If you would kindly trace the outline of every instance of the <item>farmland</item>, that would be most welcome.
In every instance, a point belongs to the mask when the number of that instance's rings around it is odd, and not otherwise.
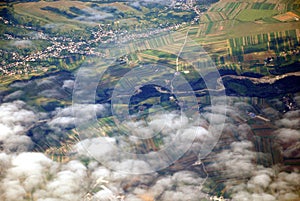
[[[296,14],[292,12],[288,12],[286,13],[274,16],[273,18],[274,18],[282,22],[293,21],[298,19],[299,21],[299,15]]]
[[[264,70],[257,70],[259,67],[253,65],[264,63],[265,56],[271,56],[277,59],[274,65],[279,61],[282,65],[290,58],[297,61],[299,56],[286,56],[287,52],[299,47],[299,23],[297,19],[300,7],[300,1],[289,1],[285,3],[279,0],[249,1],[220,0],[208,8],[206,12],[201,13],[199,21],[191,23],[188,21],[197,15],[191,10],[165,9],[163,13],[159,8],[152,5],[144,6],[138,9],[125,2],[97,3],[85,1],[46,1],[19,3],[13,5],[16,20],[40,27],[49,34],[63,33],[74,40],[80,40],[85,37],[90,44],[90,48],[94,48],[98,43],[91,43],[93,37],[96,42],[101,31],[97,30],[100,22],[103,29],[118,33],[123,29],[124,33],[128,30],[140,30],[153,27],[171,26],[176,23],[183,22],[177,31],[182,34],[177,41],[167,41],[170,39],[164,38],[154,43],[144,44],[149,50],[135,53],[135,60],[130,65],[134,65],[140,61],[147,62],[164,62],[175,66],[177,53],[173,50],[179,50],[184,40],[183,36],[187,33],[188,37],[203,47],[219,68],[235,70],[239,73],[251,71],[269,73]],[[60,68],[71,68],[59,59]],[[113,34],[103,36],[106,40],[117,36]],[[180,63],[180,69],[187,69],[186,64]],[[159,51],[152,51],[154,46],[159,47]],[[16,29],[12,25],[10,33]],[[127,47],[133,49],[139,49],[139,47]],[[98,19],[99,14],[105,16]],[[43,47],[48,44],[41,42]],[[22,47],[18,51],[22,53]],[[92,31],[94,36],[89,35]],[[48,70],[50,65],[46,65]]]
[[[278,13],[277,11],[273,10],[264,10],[252,9],[248,9],[240,12],[236,17],[237,20],[244,21],[255,21],[260,19],[264,19],[270,17],[271,17]]]
[[[272,32],[264,34],[255,35],[230,39],[229,38],[230,48],[234,49],[233,50],[232,53],[234,55],[239,55],[241,50],[236,48],[244,48],[244,52],[245,54],[253,52],[258,52],[270,50],[273,50],[279,53],[279,52],[284,50],[285,49],[290,49],[294,47],[298,42],[296,30],[286,30],[288,31],[280,32]]]
[[[2,118],[2,126],[18,138],[24,134],[33,142],[28,151],[44,152],[54,160],[64,163],[59,174],[66,172],[69,166],[75,169],[81,161],[83,169],[98,181],[86,181],[92,186],[85,187],[93,197],[100,188],[113,188],[113,183],[108,184],[105,177],[101,178],[102,170],[97,168],[102,162],[90,162],[90,156],[81,155],[79,146],[71,149],[78,142],[98,151],[106,150],[106,146],[96,147],[92,138],[102,136],[128,153],[148,154],[165,149],[163,143],[173,140],[163,135],[175,134],[181,136],[178,141],[189,139],[190,128],[208,129],[216,121],[216,130],[196,134],[195,146],[203,146],[202,138],[219,131],[221,123],[224,130],[214,149],[206,159],[197,160],[197,152],[185,155],[165,170],[159,171],[150,182],[147,175],[141,182],[134,182],[135,188],[123,186],[130,186],[124,177],[115,180],[122,181],[115,191],[122,191],[118,200],[136,200],[127,193],[143,192],[148,193],[160,191],[161,185],[156,185],[156,180],[167,187],[163,189],[171,194],[159,193],[146,200],[176,200],[177,191],[172,198],[170,189],[182,190],[183,200],[202,200],[198,198],[200,190],[207,194],[206,200],[214,200],[213,195],[223,196],[230,200],[232,192],[227,185],[232,180],[241,184],[239,177],[229,178],[226,169],[235,165],[236,157],[248,158],[249,162],[241,162],[241,167],[259,165],[257,170],[284,163],[293,167],[300,164],[295,154],[285,159],[277,140],[280,136],[274,129],[291,130],[298,126],[291,117],[296,118],[297,112],[285,113],[298,107],[299,95],[294,101],[293,94],[300,91],[300,20],[300,0],[197,0],[195,5],[188,5],[180,0],[173,7],[148,0],[143,1],[87,0],[50,0],[22,3],[10,0],[10,4],[0,3],[0,58],[0,91],[1,111],[12,108],[16,110],[7,121]],[[47,183],[37,183],[38,187],[24,188],[27,194],[23,200],[42,200],[35,193],[44,194],[42,189]],[[234,163],[222,155],[222,159],[229,165],[216,163],[222,152],[231,149]],[[193,171],[200,173],[201,180],[193,180],[195,187],[189,183],[190,177],[185,174]],[[200,121],[193,122],[193,118],[185,117],[177,120],[177,113],[183,115],[186,111],[194,116],[200,114]],[[181,185],[185,183],[195,190],[195,199],[186,198],[185,192],[194,192]],[[0,149],[14,152],[19,146],[8,146],[0,140]],[[122,162],[122,154],[118,155],[118,161],[112,164],[121,168],[129,166]],[[28,115],[28,122],[15,122],[10,119],[21,119]],[[54,175],[46,175],[51,183],[58,177]],[[17,156],[12,155],[12,170],[17,169],[14,164]],[[140,140],[131,139],[130,134],[144,137]],[[66,162],[78,156],[76,164]],[[19,183],[27,185],[26,178],[22,177]],[[279,193],[281,186],[268,192]],[[242,180],[255,181],[242,174]],[[189,170],[181,176],[176,173],[182,170]],[[143,163],[132,164],[137,170]],[[186,121],[187,129],[178,126]],[[285,128],[285,124],[293,124],[292,129]],[[86,180],[84,175],[80,181],[71,183],[82,183]],[[212,105],[216,96],[216,112]],[[8,181],[5,171],[1,179]],[[279,183],[271,173],[269,178]],[[173,110],[170,117],[163,114]],[[166,123],[162,131],[158,125]],[[243,139],[248,141],[236,147]],[[219,121],[222,115],[226,124]],[[223,107],[227,114],[220,114]],[[248,151],[252,157],[244,156]],[[177,182],[168,184],[169,179]],[[54,169],[60,168],[56,162]],[[24,106],[18,106],[23,100]],[[165,175],[168,180],[161,180]],[[196,102],[194,106],[190,99]],[[248,183],[249,190],[252,184]]]
[[[194,13],[183,11],[179,11],[175,12],[169,9],[164,12],[160,12],[162,8],[157,8],[152,6],[146,7],[144,6],[138,9],[133,7],[128,3],[124,2],[113,2],[109,3],[97,2],[71,1],[40,1],[38,2],[33,2],[19,3],[14,5],[14,11],[25,21],[31,19],[41,26],[50,24],[57,26],[64,24],[66,26],[58,31],[75,30],[79,30],[84,31],[84,27],[94,27],[98,25],[99,21],[103,24],[110,24],[115,25],[119,28],[126,27],[127,30],[134,27],[149,27],[166,23],[167,19],[169,23],[174,23],[192,20],[195,15]],[[158,16],[158,18],[153,18],[154,16]],[[151,18],[154,21],[150,21]]]
[[[196,15],[193,10],[165,9],[162,13],[162,8],[150,5],[137,8],[126,2],[115,2],[105,3],[82,1],[48,1],[30,2],[13,4],[13,10],[15,14],[16,21],[30,25],[40,27],[49,34],[54,36],[58,33],[62,33],[74,40],[80,40],[86,38],[90,42],[93,37],[96,41],[100,33],[98,29],[99,24],[101,23],[101,29],[117,32],[131,30],[141,30],[154,27],[159,28],[166,26],[172,26],[179,22],[180,28],[176,30],[184,35],[187,31],[189,38],[198,43],[205,49],[217,66],[218,68],[231,69],[237,69],[238,72],[247,71],[251,71],[247,62],[256,55],[266,55],[271,51],[273,56],[278,57],[284,55],[284,51],[299,47],[299,21],[296,20],[299,13],[300,6],[300,1],[288,1],[284,4],[281,0],[250,1],[221,0],[207,8],[207,12],[202,12],[199,21],[191,21]],[[176,60],[166,54],[177,55],[169,49],[181,49],[180,42],[185,41],[181,39],[172,45],[160,48],[160,52],[152,52],[148,51],[135,54],[136,58],[145,62],[154,62],[164,60],[172,66]],[[253,58],[251,62],[258,61],[261,65],[264,59],[260,56],[257,58]],[[105,40],[115,37],[115,34],[103,36]],[[11,26],[9,33],[13,33],[17,30],[16,27]],[[24,29],[24,35],[28,34],[28,30]],[[20,48],[18,51],[22,53],[25,49]],[[90,48],[95,47],[97,43],[93,43]],[[105,16],[99,19],[99,15]],[[296,56],[291,57],[297,60]],[[90,36],[92,32],[95,36]],[[148,48],[152,48],[150,43]],[[18,31],[20,35],[23,32]],[[159,43],[165,41],[156,41]]]
[[[32,18],[36,20],[42,25],[44,25],[48,23],[64,23],[68,26],[64,27],[66,29],[70,28],[71,29],[80,29],[80,23],[78,22],[74,22],[69,19],[65,16],[58,13],[50,12],[52,11],[48,10],[42,9],[48,7],[64,11],[73,6],[81,9],[88,8],[88,5],[81,2],[73,1],[70,2],[66,1],[57,1],[51,2],[41,1],[39,2],[33,2],[16,4],[14,7],[15,8],[15,12],[23,17],[23,18],[28,17]]]
[[[299,48],[300,39],[298,26],[300,27],[299,18],[300,1],[289,1],[283,2],[279,0],[255,1],[251,2],[245,1],[221,0],[211,6],[206,13],[202,15],[196,34],[190,36],[195,40],[199,42],[207,51],[216,63],[219,68],[236,70],[238,72],[252,71],[265,74],[269,72],[259,66],[264,64],[264,59],[271,56],[277,58],[282,57],[282,55],[286,55],[285,51]],[[289,59],[300,60],[298,56],[288,56]],[[280,59],[281,63],[289,60],[285,57]]]

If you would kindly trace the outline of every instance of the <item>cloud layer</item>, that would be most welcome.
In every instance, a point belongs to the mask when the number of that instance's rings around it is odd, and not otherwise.
[[[51,159],[44,153],[37,152],[37,150],[44,151],[48,148],[59,148],[68,138],[72,129],[92,120],[109,115],[109,104],[85,104],[70,106],[55,105],[49,110],[43,110],[31,102],[26,103],[25,100],[32,100],[36,98],[67,101],[71,99],[71,91],[75,85],[71,75],[60,77],[55,75],[50,77],[24,82],[17,82],[12,85],[13,90],[6,94],[0,105],[0,200],[7,201],[20,201],[25,200],[44,201],[121,200],[130,201],[161,200],[193,200],[208,199],[215,194],[214,187],[208,188],[207,176],[212,180],[220,178],[228,195],[237,201],[248,201],[275,200],[282,201],[299,199],[300,182],[300,173],[295,169],[279,164],[264,166],[257,161],[258,156],[263,156],[267,160],[271,153],[256,152],[255,135],[252,131],[251,122],[259,121],[251,118],[247,112],[256,112],[255,108],[249,104],[248,98],[228,97],[226,101],[220,96],[217,101],[218,107],[202,107],[199,117],[192,119],[181,115],[177,112],[163,112],[149,115],[147,121],[133,119],[124,121],[116,130],[125,128],[131,132],[126,136],[116,132],[114,136],[98,137],[103,135],[99,131],[96,136],[83,133],[79,141],[66,154],[69,158],[64,162],[58,162]],[[273,107],[269,107],[262,110],[262,116],[270,118],[273,130],[274,147],[279,150],[282,158],[291,159],[299,158],[300,137],[299,130],[300,110],[292,111],[282,114]],[[164,149],[169,145],[174,149],[168,150],[171,154],[179,150],[184,150],[187,144],[188,150],[185,156],[196,156],[190,160],[183,160],[174,164],[170,163],[165,156],[157,157],[156,152]],[[159,146],[141,150],[142,143],[146,144],[148,138],[157,136],[162,137]],[[158,172],[152,171],[162,163],[172,166]],[[127,157],[128,153],[139,153],[143,156]],[[214,129],[209,129],[210,123],[214,123]],[[200,165],[191,165],[198,159]],[[27,97],[22,101],[17,99],[24,98],[24,93]],[[219,112],[226,109],[226,114]],[[177,168],[178,163],[184,168]],[[222,131],[222,135],[220,139],[218,134]],[[281,103],[274,101],[275,106]],[[260,120],[259,124],[267,123]],[[215,148],[213,142],[218,142]],[[137,174],[143,172],[148,174]]]

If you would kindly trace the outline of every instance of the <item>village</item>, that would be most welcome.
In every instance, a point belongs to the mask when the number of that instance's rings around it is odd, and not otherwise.
[[[117,29],[119,21],[115,21],[111,24],[105,24],[99,23],[91,34],[89,38],[72,39],[72,37],[63,35],[50,37],[43,29],[31,26],[16,24],[9,19],[5,19],[4,17],[0,17],[0,23],[20,29],[36,32],[37,34],[30,36],[21,36],[10,34],[4,34],[2,37],[3,40],[11,41],[15,47],[16,51],[8,51],[4,49],[0,49],[0,54],[3,58],[5,54],[8,59],[1,62],[0,71],[0,75],[6,75],[10,76],[15,75],[30,74],[39,71],[47,72],[50,69],[46,66],[41,66],[31,65],[35,62],[47,61],[51,58],[63,59],[73,55],[92,56],[100,56],[103,54],[96,49],[100,44],[121,43],[125,43],[139,39],[148,37],[160,33],[166,33],[187,26],[186,22],[168,26],[160,25],[158,28],[149,30],[144,32],[137,32]],[[199,21],[201,13],[196,6],[194,6],[195,1],[191,0],[184,1],[178,0],[173,2],[175,10],[194,10],[198,15],[189,23],[193,24]],[[46,41],[51,44],[42,50],[36,51],[31,51],[27,54],[20,54],[18,50],[25,48],[31,48],[34,44],[35,40],[41,40]]]

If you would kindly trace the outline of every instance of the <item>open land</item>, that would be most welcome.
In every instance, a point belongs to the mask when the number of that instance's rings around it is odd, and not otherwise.
[[[104,72],[95,94],[96,104],[111,104],[113,89],[124,75],[139,66],[150,66],[149,73],[142,72],[134,76],[153,80],[157,77],[168,77],[165,82],[170,88],[168,89],[154,85],[136,88],[128,108],[136,120],[143,120],[163,111],[176,110],[182,103],[172,96],[173,84],[176,75],[181,75],[190,84],[200,106],[197,110],[207,115],[211,101],[208,93],[232,95],[226,124],[231,125],[226,127],[212,153],[200,163],[194,153],[188,153],[169,167],[159,172],[159,176],[171,175],[183,170],[195,172],[203,179],[208,172],[210,176],[204,186],[204,200],[222,200],[220,196],[225,196],[228,201],[233,193],[230,188],[251,179],[230,176],[227,165],[219,158],[225,150],[231,149],[233,155],[240,154],[235,145],[241,143],[241,132],[246,140],[254,145],[245,148],[250,160],[245,166],[266,167],[266,171],[278,164],[284,164],[284,171],[292,171],[300,166],[297,151],[298,144],[283,141],[279,148],[274,134],[291,125],[284,122],[297,115],[297,94],[300,90],[299,86],[300,38],[300,0],[252,0],[221,0],[209,5],[198,0],[194,4],[173,0],[171,6],[149,3],[134,5],[129,2],[121,2],[110,0],[104,3],[97,1],[75,1],[59,0],[55,1],[0,3],[1,16],[0,21],[0,97],[3,102],[19,99],[40,112],[42,117],[38,122],[28,127],[28,134],[33,138],[40,132],[43,136],[35,141],[32,150],[45,152],[51,159],[65,164],[72,160],[73,146],[81,140],[77,129],[67,122],[69,116],[61,118],[72,104],[72,92],[74,84],[74,76],[80,69],[96,62],[99,67],[95,73]],[[109,114],[105,116],[98,115],[92,125],[85,125],[87,132],[92,130],[100,136],[112,138],[118,133],[126,132],[126,127],[118,127],[113,115]],[[156,138],[143,140],[130,148],[141,154],[159,150],[164,142],[159,134]],[[218,69],[220,76],[216,81],[215,88],[207,89],[204,79],[208,79]],[[155,69],[156,65],[164,65],[176,72],[170,80],[168,73]],[[155,196],[141,193],[139,198],[143,200],[161,199],[161,195]],[[124,193],[129,192],[137,184],[133,182],[122,186]],[[130,80],[124,80],[122,87],[129,88],[137,84]],[[25,194],[25,200],[34,200],[34,190]],[[210,119],[206,116],[201,124],[204,129],[208,127]],[[199,74],[195,68],[195,64],[206,68]],[[114,60],[108,68],[103,58]],[[65,124],[55,127],[58,120],[66,120]],[[79,159],[88,165],[90,159],[84,157]],[[97,188],[85,194],[95,196]],[[116,107],[123,108],[128,105],[119,102]],[[299,186],[296,185],[296,193],[294,197],[299,196]],[[242,109],[238,112],[234,111],[239,105]],[[95,74],[86,76],[92,79]],[[44,117],[45,113],[49,113],[49,117]],[[243,129],[249,130],[246,135]],[[252,152],[258,156],[252,157]],[[292,125],[292,129],[299,127]],[[153,107],[158,104],[162,107]]]

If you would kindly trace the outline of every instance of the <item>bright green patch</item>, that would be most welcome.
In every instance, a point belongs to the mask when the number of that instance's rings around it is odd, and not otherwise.
[[[260,10],[252,9],[248,9],[240,12],[236,18],[237,20],[244,21],[252,21],[259,20],[273,16],[277,14],[278,12],[275,10]]]

